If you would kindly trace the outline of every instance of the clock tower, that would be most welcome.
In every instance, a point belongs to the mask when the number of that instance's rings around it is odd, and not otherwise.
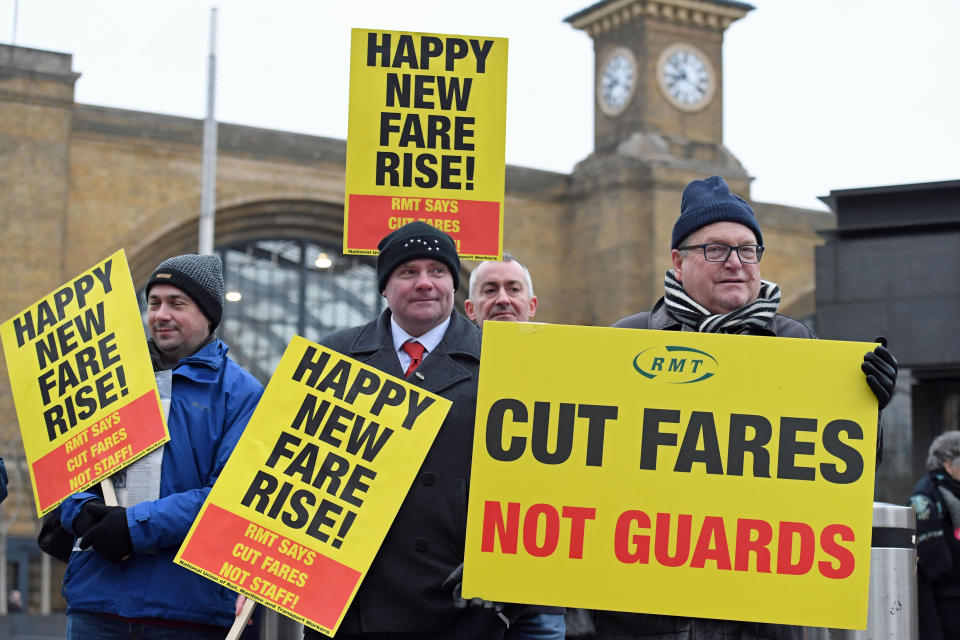
[[[594,39],[595,59],[595,151],[610,152],[632,139],[685,156],[676,146],[689,143],[722,145],[722,42],[724,29],[754,8],[742,2],[712,0],[608,0],[596,3],[566,19],[573,27],[583,30]],[[636,140],[638,133],[645,141]]]
[[[749,4],[723,0],[602,0],[565,19],[575,28],[585,31],[595,42],[595,147],[592,154],[577,164],[571,179],[570,240],[566,253],[572,274],[564,284],[589,315],[590,324],[606,324],[625,315],[650,308],[663,293],[664,273],[671,267],[669,251],[671,230],[679,212],[682,189],[691,180],[720,174],[735,193],[749,199],[750,176],[723,144],[722,45],[724,30],[754,8]]]

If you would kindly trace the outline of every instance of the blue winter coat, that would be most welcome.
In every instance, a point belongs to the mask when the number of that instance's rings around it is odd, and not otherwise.
[[[234,616],[235,593],[174,563],[173,558],[258,403],[264,388],[255,378],[226,356],[228,346],[216,339],[192,355],[179,361],[172,371],[172,397],[168,420],[171,441],[164,445],[160,483],[160,498],[128,507],[127,518],[134,554],[117,565],[92,549],[72,552],[61,590],[68,603],[67,612],[99,612],[134,618],[162,618],[231,627]],[[84,502],[100,497],[88,491],[70,496],[63,504],[61,521],[69,531]]]

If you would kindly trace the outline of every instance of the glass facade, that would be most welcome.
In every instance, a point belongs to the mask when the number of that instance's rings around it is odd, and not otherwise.
[[[217,247],[223,261],[226,297],[223,318],[219,334],[230,347],[230,356],[265,384],[273,372],[292,336],[299,335],[317,342],[333,331],[366,323],[382,311],[386,302],[377,292],[375,263],[373,258],[340,255],[339,248],[324,247],[302,240],[278,239],[263,239]]]

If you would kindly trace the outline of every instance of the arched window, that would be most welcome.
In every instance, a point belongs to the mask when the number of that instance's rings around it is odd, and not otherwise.
[[[371,258],[341,255],[338,248],[324,247],[308,241],[289,239],[260,239],[218,246],[217,251],[223,260],[226,298],[219,334],[229,346],[230,356],[264,383],[269,379],[293,335],[299,335],[316,342],[335,330],[365,323],[379,315],[386,303],[377,291],[375,266]]]

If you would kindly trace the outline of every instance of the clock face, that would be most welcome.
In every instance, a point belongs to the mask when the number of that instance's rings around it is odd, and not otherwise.
[[[658,62],[658,82],[665,96],[672,105],[683,111],[697,111],[705,108],[712,98],[716,87],[713,70],[708,58],[702,51],[688,44],[674,44],[663,51]]]
[[[597,94],[599,106],[604,113],[610,116],[618,115],[626,109],[634,95],[637,84],[637,66],[635,57],[631,51],[623,47],[617,47],[608,53],[601,64],[597,87]]]

